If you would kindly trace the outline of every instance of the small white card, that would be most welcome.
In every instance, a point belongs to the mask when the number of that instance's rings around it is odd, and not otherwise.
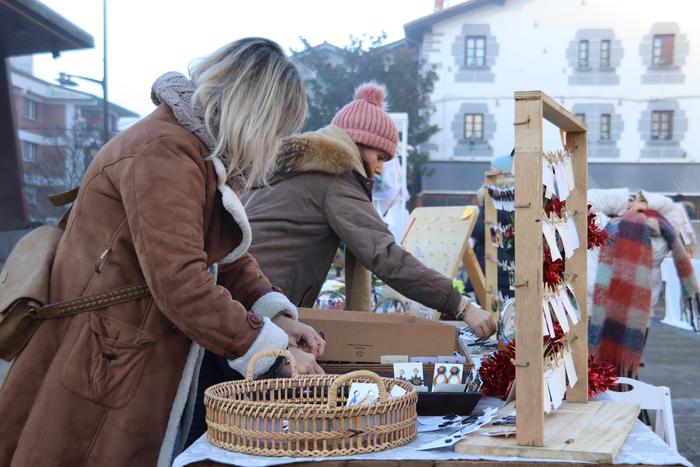
[[[558,298],[567,314],[571,320],[573,324],[578,324],[579,320],[578,312],[573,306],[569,298],[568,293],[566,288],[560,288],[558,292]]]
[[[379,392],[377,384],[371,383],[352,383],[350,388],[349,395],[346,406],[350,407],[360,405],[368,405],[376,403],[379,397]]]
[[[548,414],[552,412],[553,408],[552,397],[551,397],[549,385],[547,376],[547,372],[552,370],[546,370],[543,376],[543,396],[544,412]]]
[[[569,189],[564,173],[564,169],[560,163],[554,163],[554,171],[557,188],[557,192],[558,196],[561,201],[565,201],[568,197],[569,193]]]
[[[543,161],[542,168],[542,178],[543,184],[546,188],[546,192],[545,197],[550,200],[555,189],[554,182],[554,175],[553,171],[552,166],[548,161]],[[548,192],[549,196],[546,196]]]
[[[568,230],[568,223],[561,221],[557,221],[554,225],[557,232],[558,232],[563,244],[565,253],[565,257],[568,259],[572,257],[575,249],[570,238]]]
[[[570,386],[572,389],[578,381],[578,379],[573,359],[573,356],[569,347],[568,346],[563,350],[563,355],[567,378]]]
[[[554,339],[555,333],[551,316],[550,307],[549,302],[545,299],[543,299],[543,310],[545,318],[546,328],[547,326],[549,336]]]
[[[549,222],[549,220],[545,218],[542,222],[542,226],[543,234],[548,245],[549,246],[551,259],[554,261],[562,259],[559,249],[557,245],[555,232],[553,224]]]
[[[556,317],[564,333],[568,333],[570,330],[570,328],[566,314],[557,300],[553,298],[549,298],[548,301],[554,311]]]
[[[407,391],[401,387],[397,385],[394,385],[391,390],[389,395],[389,399],[399,397],[404,395],[408,392]]]
[[[570,240],[572,244],[571,246],[574,250],[580,248],[580,241],[577,230],[575,222],[572,216],[567,216],[567,227]]]
[[[575,187],[575,178],[573,169],[573,165],[571,155],[567,152],[564,159],[565,161],[565,172],[567,176],[568,182],[568,186],[572,192]]]

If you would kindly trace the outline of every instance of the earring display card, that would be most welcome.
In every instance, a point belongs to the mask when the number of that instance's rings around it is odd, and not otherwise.
[[[398,379],[404,380],[409,382],[415,386],[425,386],[423,363],[395,363],[393,365],[394,377]]]
[[[462,380],[463,365],[459,364],[445,363],[436,363],[432,382],[434,387],[438,385],[461,384]]]
[[[369,405],[378,402],[379,393],[378,386],[373,383],[352,383],[349,392],[349,396],[346,405],[348,407],[360,405]]]

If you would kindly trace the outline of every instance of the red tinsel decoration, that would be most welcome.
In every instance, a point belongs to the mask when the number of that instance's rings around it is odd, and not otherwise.
[[[590,250],[601,246],[610,238],[610,234],[606,231],[599,228],[596,222],[596,218],[597,214],[590,203],[588,205],[588,213],[587,217],[588,233],[588,243],[587,248]]]
[[[600,362],[591,355],[589,355],[588,364],[588,388],[589,398],[593,398],[597,394],[608,390],[611,386],[615,385],[618,377],[616,370],[613,365]]]
[[[549,216],[553,211],[557,216],[561,218],[562,217],[562,213],[566,208],[566,202],[562,201],[555,197],[549,199],[544,198],[544,209],[545,213]]]
[[[506,400],[511,390],[515,377],[515,368],[512,361],[515,357],[515,342],[502,348],[484,358],[479,369],[479,375],[483,383],[482,388],[482,392],[484,396],[494,396]]]
[[[553,287],[562,281],[564,270],[565,272],[565,263],[563,259],[559,259],[555,261],[552,261],[549,247],[545,245],[544,250],[543,273],[543,282],[547,285]]]
[[[483,383],[482,389],[483,395],[499,397],[503,400],[507,399],[515,379],[515,368],[513,364],[515,357],[515,343],[514,341],[484,358],[479,371],[479,375]],[[617,378],[616,370],[612,365],[599,362],[593,356],[589,356],[588,365],[588,389],[589,397],[592,398],[597,394],[605,391],[616,384]],[[544,340],[547,353],[556,353],[562,348],[563,344],[561,340],[564,334],[559,325],[555,321],[555,340],[545,336]]]

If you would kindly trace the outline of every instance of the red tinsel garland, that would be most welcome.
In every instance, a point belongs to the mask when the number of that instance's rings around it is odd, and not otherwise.
[[[512,388],[515,377],[515,367],[512,363],[515,359],[515,340],[502,348],[484,358],[479,369],[479,375],[483,383],[482,392],[484,396],[493,396],[506,400]],[[593,356],[589,356],[588,365],[588,390],[589,398],[593,398],[597,394],[605,391],[616,384],[617,378],[616,370],[612,365],[599,362]],[[557,353],[563,345],[561,341],[563,334],[560,327],[555,322],[555,340],[545,336],[545,346],[550,343],[547,353]]]
[[[590,250],[602,246],[610,237],[610,233],[599,228],[596,222],[597,213],[596,213],[591,204],[588,204],[587,225],[588,223],[588,241],[587,248]]]

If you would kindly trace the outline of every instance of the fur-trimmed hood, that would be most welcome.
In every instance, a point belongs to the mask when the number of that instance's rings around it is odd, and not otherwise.
[[[366,178],[366,174],[359,148],[345,131],[334,125],[330,125],[317,131],[290,136],[283,141],[280,147],[275,174],[280,175],[303,172],[320,172],[335,175],[340,175],[353,170]]]

